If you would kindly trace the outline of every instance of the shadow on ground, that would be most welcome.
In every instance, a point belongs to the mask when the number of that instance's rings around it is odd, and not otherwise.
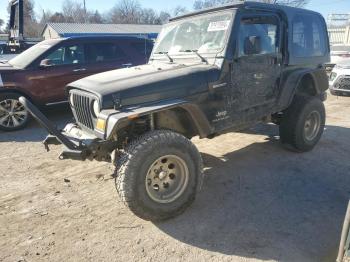
[[[350,193],[350,164],[348,160],[350,153],[350,129],[327,125],[323,139],[313,152],[302,154],[292,153],[284,150],[276,138],[278,130],[275,126],[263,125],[252,131],[269,135],[267,142],[252,144],[237,151],[226,154],[220,158],[207,154],[202,154],[206,168],[203,188],[193,206],[181,216],[172,220],[155,225],[167,234],[182,242],[199,248],[224,254],[265,260],[290,261],[335,261],[342,223]]]
[[[40,126],[32,117],[31,121],[25,129],[13,132],[4,132],[0,131],[0,142],[37,142],[42,141],[48,135],[47,131]],[[69,106],[61,105],[54,108],[46,108],[43,112],[47,117],[51,121],[56,124],[59,128],[63,128],[66,124],[72,120],[73,116],[70,110]]]

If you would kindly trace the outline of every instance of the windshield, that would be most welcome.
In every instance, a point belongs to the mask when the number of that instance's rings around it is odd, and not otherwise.
[[[9,61],[8,63],[13,66],[19,68],[25,68],[41,55],[53,46],[57,44],[60,40],[47,40],[39,43],[35,45],[28,49]]]
[[[228,12],[221,12],[219,13],[202,15],[197,17],[191,17],[170,23],[164,26],[157,40],[157,43],[154,50],[154,54],[160,53],[177,54],[183,52],[196,51],[203,54],[214,54],[222,51],[226,44],[226,40],[233,16],[233,11]]]

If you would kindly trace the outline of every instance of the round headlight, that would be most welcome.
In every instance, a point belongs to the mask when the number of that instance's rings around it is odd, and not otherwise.
[[[93,112],[96,118],[97,116],[98,118],[98,116],[100,113],[100,106],[98,101],[96,99],[93,103]]]

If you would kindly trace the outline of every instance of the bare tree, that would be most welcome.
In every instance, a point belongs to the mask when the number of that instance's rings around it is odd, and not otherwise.
[[[2,27],[4,24],[4,20],[0,19],[0,33],[4,32],[2,31]]]
[[[90,14],[88,18],[89,23],[98,23],[96,24],[102,23],[104,22],[102,17],[100,13],[99,14],[98,10],[96,10],[95,13],[92,14],[91,12],[91,15],[89,11],[88,14]]]
[[[77,0],[65,0],[62,6],[62,12],[56,12],[54,13],[48,10],[44,12],[44,13],[39,24],[44,25],[49,22],[60,23],[68,22],[69,23],[100,23],[143,24],[163,24],[168,22],[171,16],[180,15],[187,11],[185,7],[179,6],[174,9],[171,14],[165,11],[157,12],[151,8],[142,8],[140,4],[139,0],[119,0],[109,13],[102,15],[97,11],[86,10],[81,2],[77,2]],[[103,20],[103,16],[107,18]]]
[[[112,9],[109,15],[109,20],[114,23],[125,23],[123,24],[130,23],[134,23],[136,24],[140,22],[140,19],[141,7],[138,1],[139,0],[120,0]]]
[[[62,23],[66,22],[66,18],[65,17],[62,13],[58,12],[56,12],[53,14],[49,11],[48,10],[42,18],[41,23],[41,24],[45,25],[45,24],[50,22],[53,23]]]
[[[82,23],[86,23],[88,20],[88,18],[89,16],[81,3],[71,0],[65,0],[63,3],[62,9],[62,13],[65,18],[66,22]]]
[[[141,9],[140,16],[140,23],[143,24],[158,24],[159,22],[157,13],[152,9],[150,8],[143,8],[145,9]]]
[[[158,17],[159,23],[157,24],[164,24],[168,22],[171,17],[171,16],[168,12],[164,11],[161,11]]]
[[[181,6],[177,6],[173,11],[173,16],[176,16],[181,15],[187,12],[188,12],[186,8]]]

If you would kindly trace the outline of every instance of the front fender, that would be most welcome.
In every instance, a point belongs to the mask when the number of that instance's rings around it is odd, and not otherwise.
[[[209,123],[203,112],[195,105],[185,100],[181,99],[174,99],[176,100],[158,101],[160,102],[145,105],[141,105],[136,107],[125,108],[120,111],[116,110],[104,110],[100,112],[99,118],[105,120],[107,124],[103,135],[105,140],[110,139],[115,132],[120,127],[122,123],[147,115],[179,107],[187,111],[191,117],[194,124],[198,132],[201,137],[205,137],[211,132],[211,128]]]

